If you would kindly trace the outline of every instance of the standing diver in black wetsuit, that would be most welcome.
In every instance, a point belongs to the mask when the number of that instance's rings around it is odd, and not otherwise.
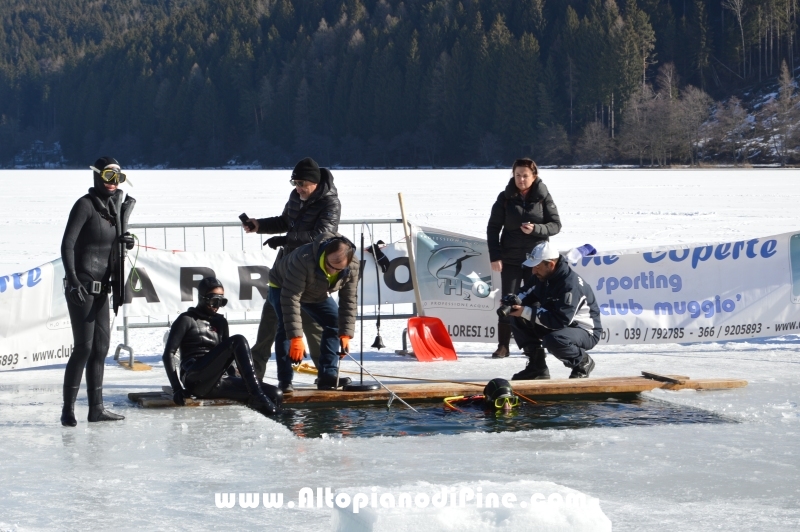
[[[113,251],[116,243],[123,242],[129,250],[133,248],[134,240],[126,231],[128,219],[136,201],[129,196],[123,200],[123,193],[117,186],[126,180],[117,161],[110,157],[102,157],[94,163],[94,187],[76,202],[70,212],[61,247],[62,262],[65,269],[65,291],[74,339],[74,348],[67,364],[64,378],[61,423],[65,426],[77,426],[74,411],[74,404],[79,390],[81,378],[85,366],[89,407],[88,422],[120,420],[125,417],[104,410],[102,388],[105,359],[108,353],[110,338],[108,294],[111,290],[112,273],[121,268]]]
[[[185,405],[184,399],[191,395],[202,398],[226,398],[247,402],[247,406],[265,415],[275,414],[282,400],[283,394],[279,389],[271,385],[257,382],[250,346],[243,335],[229,336],[228,322],[224,316],[217,314],[218,308],[227,305],[222,284],[216,277],[208,277],[199,282],[198,289],[198,304],[179,316],[171,326],[163,356],[164,366],[173,391],[173,400],[179,406]],[[229,376],[227,371],[235,360],[241,378]],[[180,347],[181,378],[177,374],[174,357]]]

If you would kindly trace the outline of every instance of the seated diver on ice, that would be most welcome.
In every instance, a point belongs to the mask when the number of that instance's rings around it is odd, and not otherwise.
[[[216,312],[227,304],[222,284],[216,277],[208,277],[199,282],[198,289],[198,304],[180,315],[171,326],[163,356],[164,366],[173,391],[173,401],[180,406],[186,405],[184,399],[193,396],[200,398],[225,398],[245,402],[247,406],[265,415],[275,414],[282,401],[282,392],[273,386],[259,382],[256,377],[249,345],[245,337],[241,335],[229,336],[228,319]],[[228,369],[235,360],[241,378],[229,376]],[[175,354],[180,348],[180,379],[175,366]]]

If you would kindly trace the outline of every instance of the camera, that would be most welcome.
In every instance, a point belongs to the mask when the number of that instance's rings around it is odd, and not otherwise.
[[[509,294],[501,297],[501,307],[498,308],[497,311],[498,316],[502,318],[509,316],[512,311],[512,307],[516,305],[522,305],[522,302],[519,297],[515,294]]]

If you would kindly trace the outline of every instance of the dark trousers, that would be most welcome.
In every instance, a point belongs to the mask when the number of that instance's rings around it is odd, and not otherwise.
[[[501,284],[502,296],[519,293],[523,277],[523,267],[510,265],[503,263],[501,274]],[[509,317],[501,317],[497,320],[499,324],[510,324],[511,318]]]
[[[74,342],[73,350],[67,363],[64,379],[64,386],[79,388],[84,368],[86,369],[87,391],[101,389],[103,381],[105,360],[108,353],[110,341],[109,308],[109,299],[108,294],[103,293],[96,295],[86,295],[84,306],[78,306],[67,300]]]
[[[318,372],[318,378],[329,377],[335,379],[338,374],[339,357],[338,304],[329,296],[325,301],[318,303],[300,303],[301,309],[322,327]],[[278,381],[283,382],[291,382],[293,377],[292,363],[288,356],[289,348],[289,339],[287,338],[280,299],[281,289],[270,287],[268,295],[268,300],[272,305],[277,316],[277,330],[275,338],[276,361],[278,366]]]
[[[267,298],[264,305],[258,330],[256,342],[252,349],[253,362],[258,379],[262,380],[266,371],[267,362],[270,358],[278,327],[278,318],[272,305]],[[303,330],[307,340],[309,353],[315,366],[319,369],[319,358],[322,329],[307,313],[301,310],[301,315]]]
[[[187,391],[198,398],[225,398],[241,401],[247,401],[251,394],[243,378],[227,376],[226,371],[235,360],[241,375],[246,376],[249,372],[251,385],[260,385],[262,391],[272,400],[276,402],[277,394],[277,388],[271,385],[255,382],[252,361],[248,341],[242,335],[235,335],[223,341],[203,356],[187,360],[182,362],[182,381]]]
[[[547,351],[560,360],[567,367],[572,368],[577,366],[587,351],[592,349],[600,339],[600,332],[593,333],[578,327],[568,327],[557,330],[551,330],[530,321],[516,317],[512,319],[511,326],[517,345],[527,352],[540,346],[544,347]]]

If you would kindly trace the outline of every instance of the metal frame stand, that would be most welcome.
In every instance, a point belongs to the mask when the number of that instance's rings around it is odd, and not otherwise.
[[[152,366],[135,361],[134,350],[129,344],[129,337],[128,318],[127,318],[124,305],[122,306],[123,318],[123,343],[117,345],[115,352],[114,360],[118,362],[121,367],[135,371],[146,371],[152,369]],[[126,351],[129,355],[129,359],[127,364],[120,360],[120,351]]]
[[[405,356],[415,356],[413,352],[408,349],[408,329],[404,327],[402,334],[402,349],[398,350],[395,350],[395,354]]]

